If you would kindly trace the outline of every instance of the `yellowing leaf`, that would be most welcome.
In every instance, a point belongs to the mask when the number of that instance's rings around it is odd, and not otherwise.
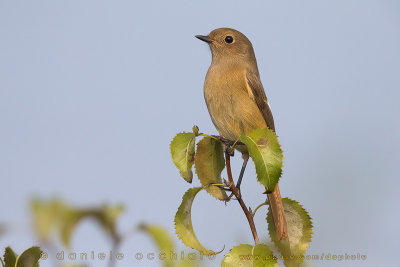
[[[70,242],[72,235],[73,232],[76,228],[79,222],[86,216],[85,212],[75,209],[70,208],[68,211],[65,215],[63,219],[63,222],[60,228],[61,241],[62,241],[64,246],[68,248],[70,248]]]
[[[288,226],[288,239],[284,240],[279,240],[276,238],[275,229],[270,209],[267,216],[268,228],[271,239],[277,247],[280,253],[286,258],[285,263],[286,265],[295,266],[302,262],[302,257],[305,253],[311,241],[312,233],[312,223],[311,218],[306,210],[296,201],[286,198],[282,198],[282,201]],[[291,261],[289,256],[293,256]]]
[[[117,205],[113,206],[107,205],[97,208],[86,209],[74,208],[57,199],[46,201],[35,199],[31,201],[31,208],[33,215],[33,221],[36,232],[40,239],[47,241],[51,236],[51,234],[58,234],[63,244],[69,249],[70,241],[73,232],[81,220],[90,217],[94,218],[102,227],[105,232],[110,235],[113,240],[119,238],[116,228],[116,222],[119,216],[124,209],[123,205]]]
[[[202,187],[195,187],[189,189],[184,195],[181,205],[179,207],[174,220],[175,224],[175,228],[177,236],[181,239],[183,243],[187,246],[197,250],[205,255],[213,255],[218,253],[211,250],[208,250],[200,243],[195,234],[193,228],[191,216],[191,210],[193,201],[198,192],[202,190]]]
[[[195,146],[195,139],[196,137],[194,133],[187,133],[178,133],[173,139],[170,145],[171,156],[174,164],[179,170],[181,175],[187,182],[191,183],[193,176],[192,168],[194,160]],[[197,130],[198,132],[198,127]]]
[[[139,228],[144,231],[152,237],[158,248],[160,253],[164,253],[166,256],[164,260],[162,261],[164,267],[171,267],[175,266],[175,265],[174,261],[170,258],[171,253],[175,253],[175,251],[173,241],[170,235],[162,226],[143,224],[139,226]]]
[[[273,131],[267,128],[257,129],[246,135],[242,134],[239,140],[245,144],[255,165],[258,181],[265,186],[268,192],[273,192],[278,181],[282,173],[283,161],[283,156],[280,144],[276,135]]]
[[[101,208],[89,209],[79,209],[69,208],[64,217],[63,222],[61,226],[61,238],[65,247],[69,248],[70,244],[70,240],[73,232],[76,228],[79,223],[84,219],[90,217],[94,218],[111,237],[114,241],[115,239],[119,238],[116,229],[116,222],[119,215],[120,215],[124,208],[122,205],[118,205],[114,206],[105,205]]]
[[[94,216],[103,228],[105,230],[110,234],[111,238],[115,239],[119,237],[117,231],[116,226],[117,220],[124,210],[124,205],[117,205],[111,206],[113,205],[104,204],[101,208],[97,209],[94,210],[94,212],[92,211],[93,216]]]
[[[50,237],[59,227],[63,220],[66,211],[66,207],[62,201],[56,199],[49,201],[43,201],[39,199],[32,199],[30,205],[31,203],[31,209],[33,217],[33,223],[35,230],[36,234],[38,235],[41,240],[47,241]]]
[[[271,249],[267,245],[261,244],[255,246],[243,244],[233,248],[230,252],[226,255],[221,264],[222,267],[235,267],[239,266],[246,267],[261,267],[278,266],[276,258],[272,253]]]
[[[208,193],[220,200],[226,200],[227,196],[224,190],[216,186],[210,184],[222,184],[221,173],[225,166],[225,163],[223,151],[221,143],[209,137],[205,137],[197,144],[197,148],[195,158],[195,165],[196,173],[201,183]]]

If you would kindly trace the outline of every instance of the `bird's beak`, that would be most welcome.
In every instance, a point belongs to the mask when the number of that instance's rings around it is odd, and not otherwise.
[[[212,43],[213,41],[214,40],[210,38],[210,37],[202,35],[196,35],[195,37],[207,43]]]

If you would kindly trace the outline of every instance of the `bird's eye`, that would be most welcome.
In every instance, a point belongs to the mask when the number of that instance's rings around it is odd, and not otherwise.
[[[233,37],[231,36],[226,36],[225,38],[225,42],[228,43],[232,43],[233,41]]]

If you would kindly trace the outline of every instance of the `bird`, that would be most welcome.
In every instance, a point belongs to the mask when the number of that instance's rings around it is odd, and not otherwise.
[[[212,31],[207,35],[196,35],[195,37],[205,42],[209,45],[212,56],[212,61],[207,72],[204,83],[204,96],[207,108],[213,123],[222,138],[229,140],[233,142],[239,139],[242,133],[247,134],[256,129],[267,127],[275,132],[275,126],[271,108],[262,84],[253,47],[249,39],[243,34],[237,30],[230,28],[219,28]],[[276,237],[280,240],[285,240],[288,236],[288,229],[278,183],[273,192],[267,192],[267,196],[274,223]],[[242,153],[243,163],[239,177],[237,187],[239,187],[249,158],[249,154],[245,145],[236,145],[235,149]]]

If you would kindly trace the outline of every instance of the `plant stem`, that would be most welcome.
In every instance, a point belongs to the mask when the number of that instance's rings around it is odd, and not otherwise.
[[[221,141],[219,139],[214,136],[208,135],[209,134],[200,133],[199,135],[211,138],[217,141]]]
[[[116,236],[118,237],[114,237],[113,240],[112,250],[111,250],[114,256],[117,252],[117,251],[119,248],[121,244],[121,240],[123,240],[119,237],[121,236]],[[108,267],[114,267],[115,265],[116,260],[117,259],[113,258],[109,261]]]
[[[265,202],[263,203],[256,207],[256,208],[253,212],[252,214],[253,216],[254,217],[256,213],[259,208],[265,205],[269,205],[269,204]]]
[[[227,153],[225,153],[226,165],[229,182],[228,186],[229,186],[233,194],[234,194],[238,201],[248,221],[256,246],[260,243],[254,222],[252,213],[249,211],[242,198],[239,192],[239,191],[235,185],[233,180],[230,161],[230,155]]]

